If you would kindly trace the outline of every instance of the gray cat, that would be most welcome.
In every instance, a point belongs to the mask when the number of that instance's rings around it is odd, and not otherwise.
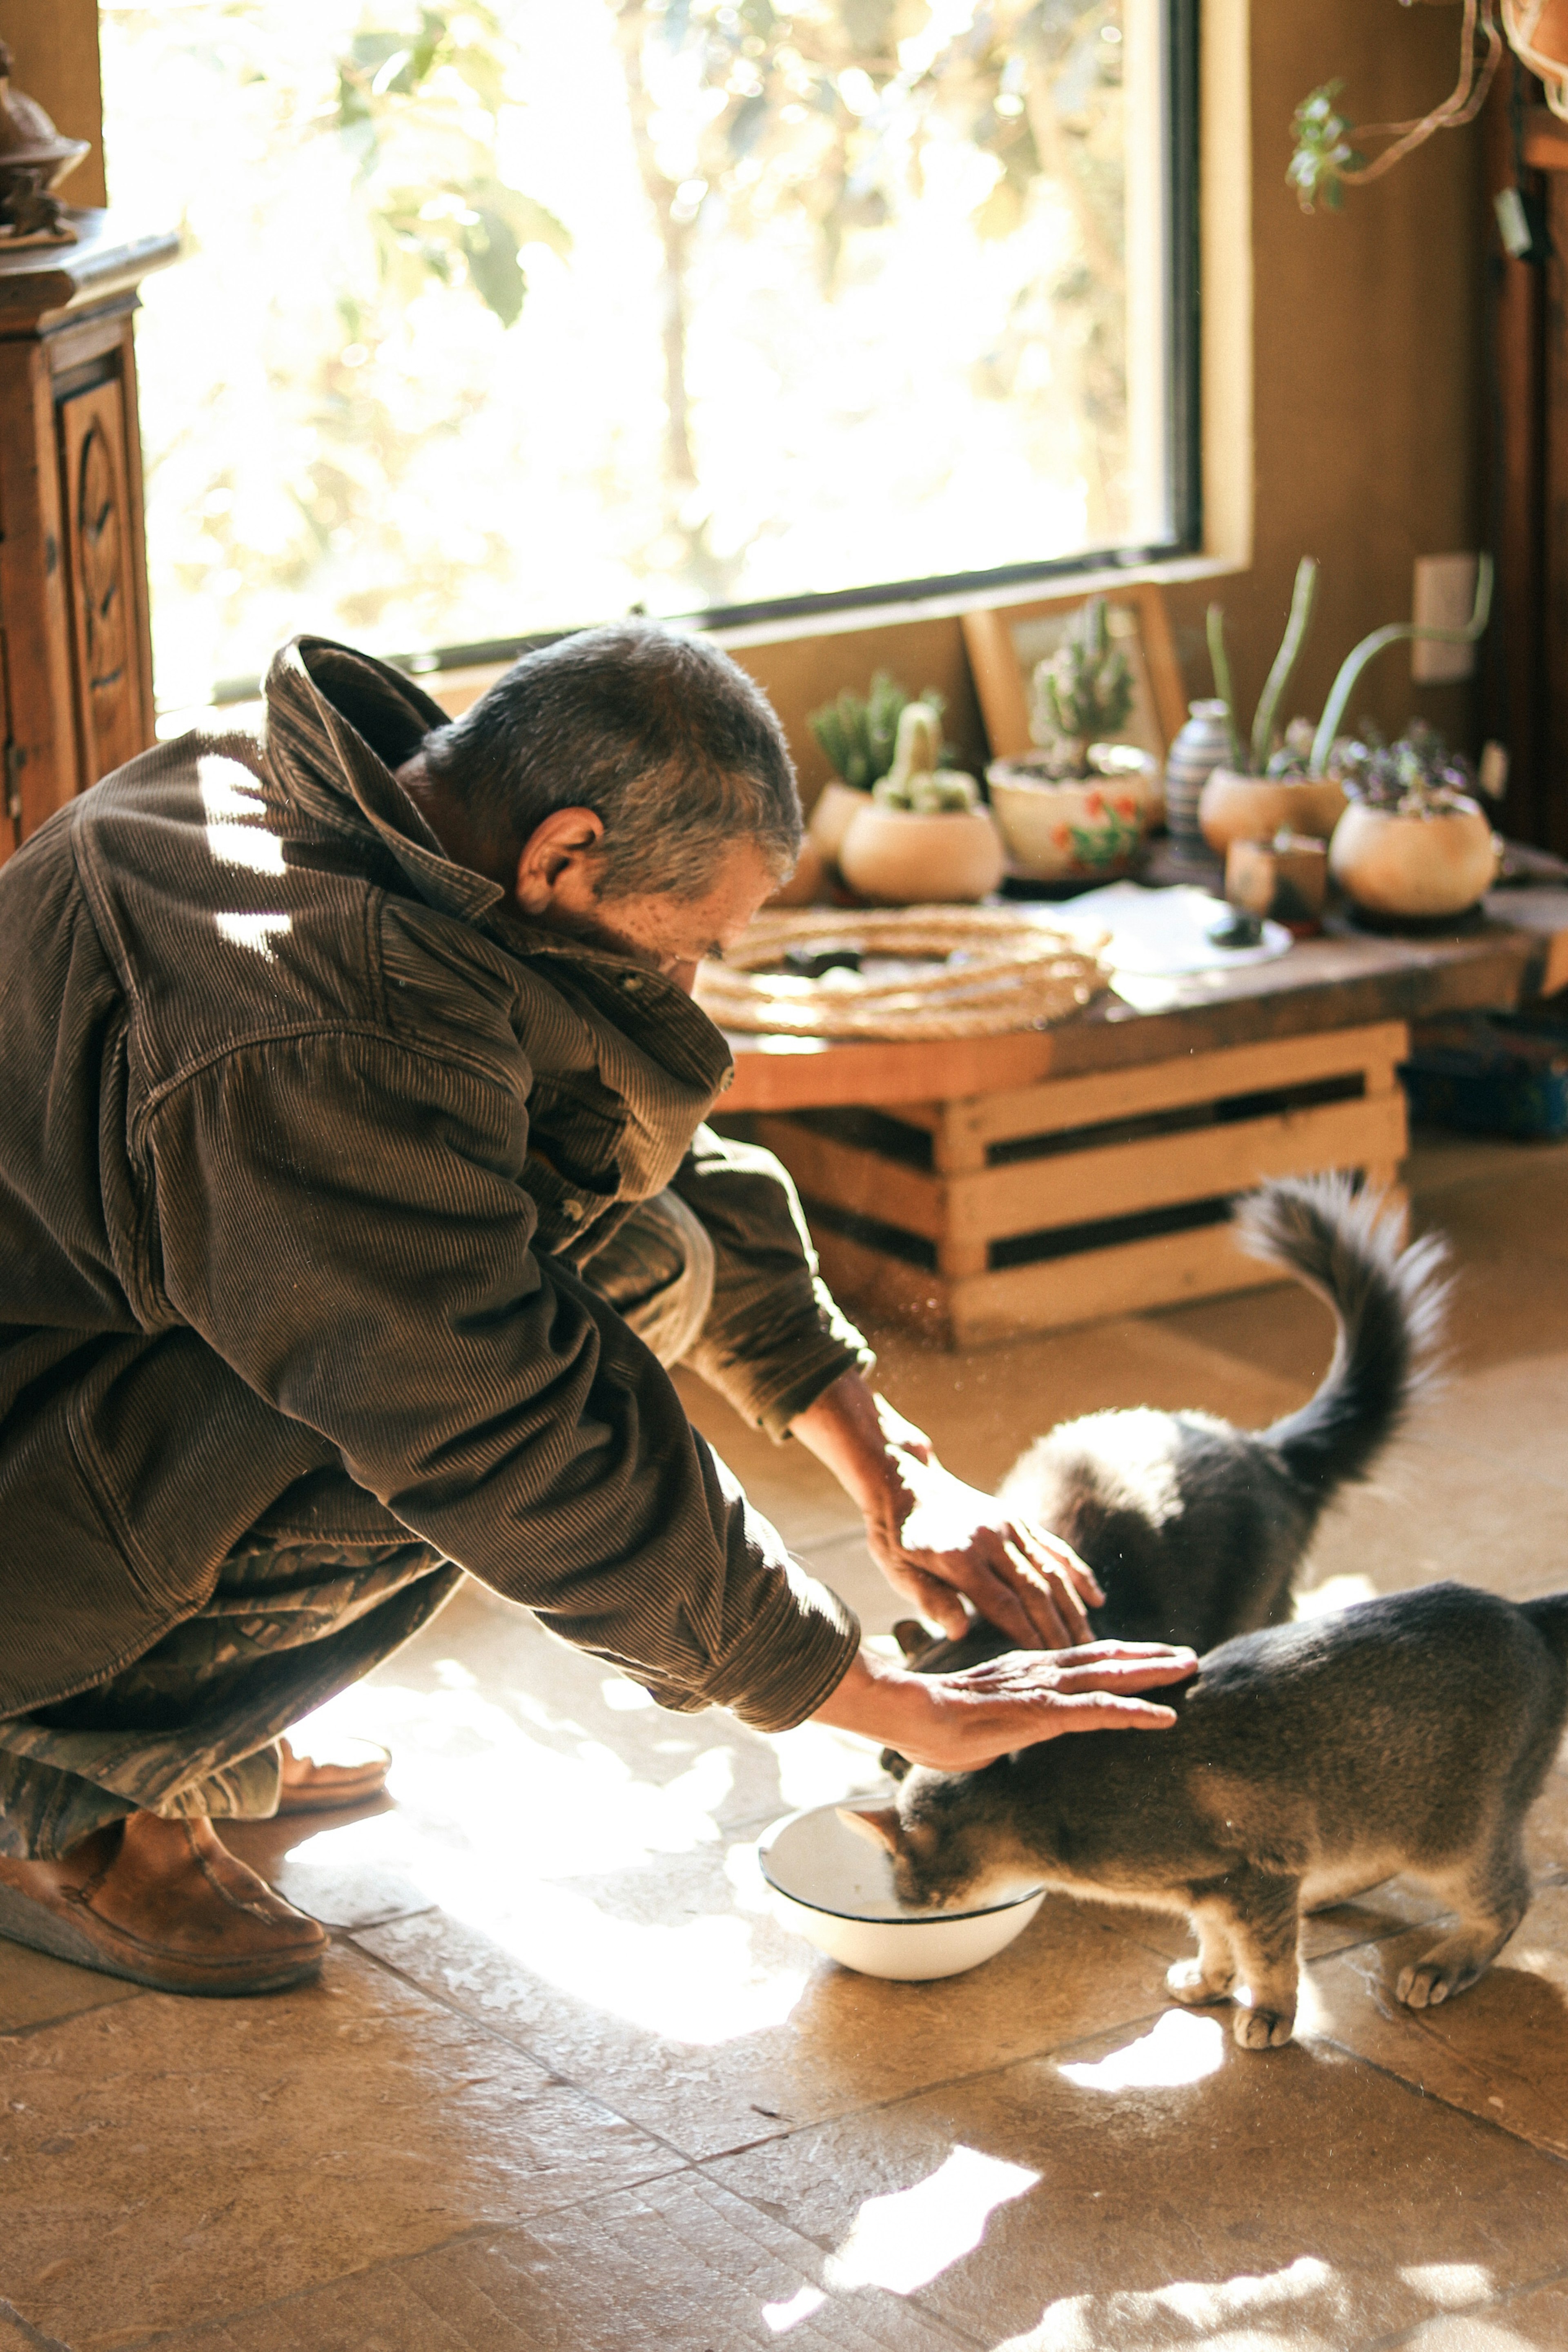
[[[1097,1570],[1108,1599],[1090,1617],[1096,1636],[1184,1642],[1207,1653],[1198,1680],[1166,1697],[1179,1712],[1172,1732],[1078,1735],[1022,1751],[973,1775],[910,1774],[894,1807],[853,1817],[893,1849],[900,1893],[918,1903],[971,1906],[1032,1884],[1185,1911],[1198,1933],[1199,1958],[1172,1969],[1171,1991],[1188,2002],[1237,1998],[1237,2039],[1247,2047],[1288,2041],[1294,2022],[1299,1916],[1405,1870],[1425,1879],[1459,1913],[1460,1926],[1398,1979],[1398,1997],[1415,2008],[1441,2000],[1476,1979],[1514,1930],[1528,1897],[1520,1828],[1552,1758],[1568,1705],[1568,1596],[1514,1606],[1449,1583],[1370,1602],[1337,1617],[1292,1625],[1292,1580],[1327,1503],[1343,1484],[1364,1476],[1404,1419],[1436,1345],[1445,1296],[1442,1244],[1430,1238],[1404,1250],[1379,1201],[1330,1179],[1273,1183],[1237,1212],[1247,1246],[1298,1275],[1333,1307],[1340,1330],[1331,1370],[1308,1405],[1259,1433],[1199,1413],[1104,1412],[1059,1427],[1024,1454],[1001,1489],[1010,1508],[1066,1537]],[[908,1654],[925,1672],[980,1662],[1007,1648],[1006,1637],[978,1622],[960,1640],[935,1643],[910,1622],[899,1629]]]
[[[1108,1599],[1089,1615],[1094,1637],[1181,1643],[1203,1651],[1236,1634],[1289,1621],[1294,1580],[1326,1506],[1343,1485],[1365,1477],[1405,1419],[1433,1355],[1447,1292],[1442,1241],[1431,1236],[1405,1248],[1379,1195],[1355,1192],[1346,1178],[1278,1181],[1241,1202],[1236,1213],[1240,1241],[1251,1253],[1296,1275],[1332,1307],[1339,1328],[1333,1361],[1318,1391],[1302,1409],[1261,1432],[1244,1431],[1203,1412],[1108,1411],[1059,1425],[1022,1454],[999,1490],[1009,1510],[1068,1540],[1096,1571]],[[895,1629],[911,1664],[933,1673],[981,1662],[1010,1647],[1007,1638],[981,1622],[957,1640],[934,1642],[916,1622]]]
[[[973,1906],[1035,1885],[1185,1912],[1198,1936],[1199,1956],[1170,1969],[1169,1990],[1184,2003],[1237,2000],[1236,2041],[1255,2049],[1289,2041],[1296,2011],[1300,1916],[1403,1871],[1424,1880],[1459,1920],[1396,1979],[1397,1999],[1419,2010],[1473,1984],[1515,1931],[1531,1895],[1521,1840],[1524,1818],[1550,1768],[1568,1712],[1568,1592],[1517,1604],[1447,1581],[1362,1604],[1335,1616],[1258,1631],[1226,1643],[1204,1658],[1197,1679],[1169,1697],[1179,1719],[1168,1732],[1079,1734],[1029,1748],[973,1773],[910,1772],[892,1809],[848,1816],[891,1848],[900,1895],[912,1904]]]

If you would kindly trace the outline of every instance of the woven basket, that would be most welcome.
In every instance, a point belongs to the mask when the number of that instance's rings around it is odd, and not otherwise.
[[[694,995],[704,1011],[721,1029],[833,1039],[937,1040],[983,1036],[1043,1026],[1070,1017],[1110,983],[1096,946],[1003,908],[919,907],[887,910],[773,912],[761,914],[722,961],[700,965]],[[841,951],[896,961],[948,959],[930,970],[885,977],[837,968],[816,979],[773,970],[792,949],[816,954]]]

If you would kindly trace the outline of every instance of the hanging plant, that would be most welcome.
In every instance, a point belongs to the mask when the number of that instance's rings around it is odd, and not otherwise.
[[[1333,211],[1342,206],[1344,188],[1375,181],[1440,130],[1459,128],[1474,120],[1484,103],[1503,52],[1504,37],[1496,17],[1494,0],[1464,0],[1458,79],[1448,98],[1423,117],[1404,122],[1354,126],[1337,106],[1343,82],[1331,80],[1313,91],[1297,109],[1292,126],[1296,143],[1287,174],[1289,184],[1296,188],[1303,209],[1311,212],[1320,203]],[[1510,39],[1519,49],[1524,18],[1532,26],[1562,0],[1500,0]],[[1352,139],[1384,143],[1369,158]],[[1568,76],[1568,62],[1558,66],[1559,78]]]

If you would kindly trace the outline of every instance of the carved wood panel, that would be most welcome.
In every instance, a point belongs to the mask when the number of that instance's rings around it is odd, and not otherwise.
[[[58,408],[58,436],[79,737],[80,785],[83,789],[140,751],[150,738],[152,714],[145,709],[141,661],[137,539],[128,494],[125,409],[121,383],[113,377],[64,399]]]

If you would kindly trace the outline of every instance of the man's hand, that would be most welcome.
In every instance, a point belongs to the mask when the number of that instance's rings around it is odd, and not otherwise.
[[[889,1744],[914,1762],[951,1771],[974,1769],[1021,1748],[1079,1730],[1167,1730],[1177,1719],[1173,1708],[1140,1698],[1138,1693],[1187,1679],[1198,1666],[1191,1649],[1104,1641],[1049,1656],[1016,1652],[955,1675],[921,1676],[909,1672],[864,1649],[814,1719]]]
[[[1007,1513],[994,1500],[959,1480],[935,1461],[903,1455],[897,1475],[867,1518],[867,1546],[891,1586],[949,1636],[961,1636],[969,1623],[960,1595],[966,1597],[979,1615],[1026,1650],[1065,1650],[1093,1639],[1084,1605],[1100,1605],[1105,1598],[1092,1571],[1069,1546]]]
[[[792,1425],[795,1434],[833,1470],[865,1514],[868,1547],[895,1591],[950,1636],[961,1636],[968,1622],[963,1600],[1024,1649],[1067,1648],[1092,1638],[1085,1606],[1100,1605],[1105,1598],[1092,1571],[1067,1543],[1006,1513],[994,1501],[944,1470],[928,1440],[853,1372],[843,1375]]]

